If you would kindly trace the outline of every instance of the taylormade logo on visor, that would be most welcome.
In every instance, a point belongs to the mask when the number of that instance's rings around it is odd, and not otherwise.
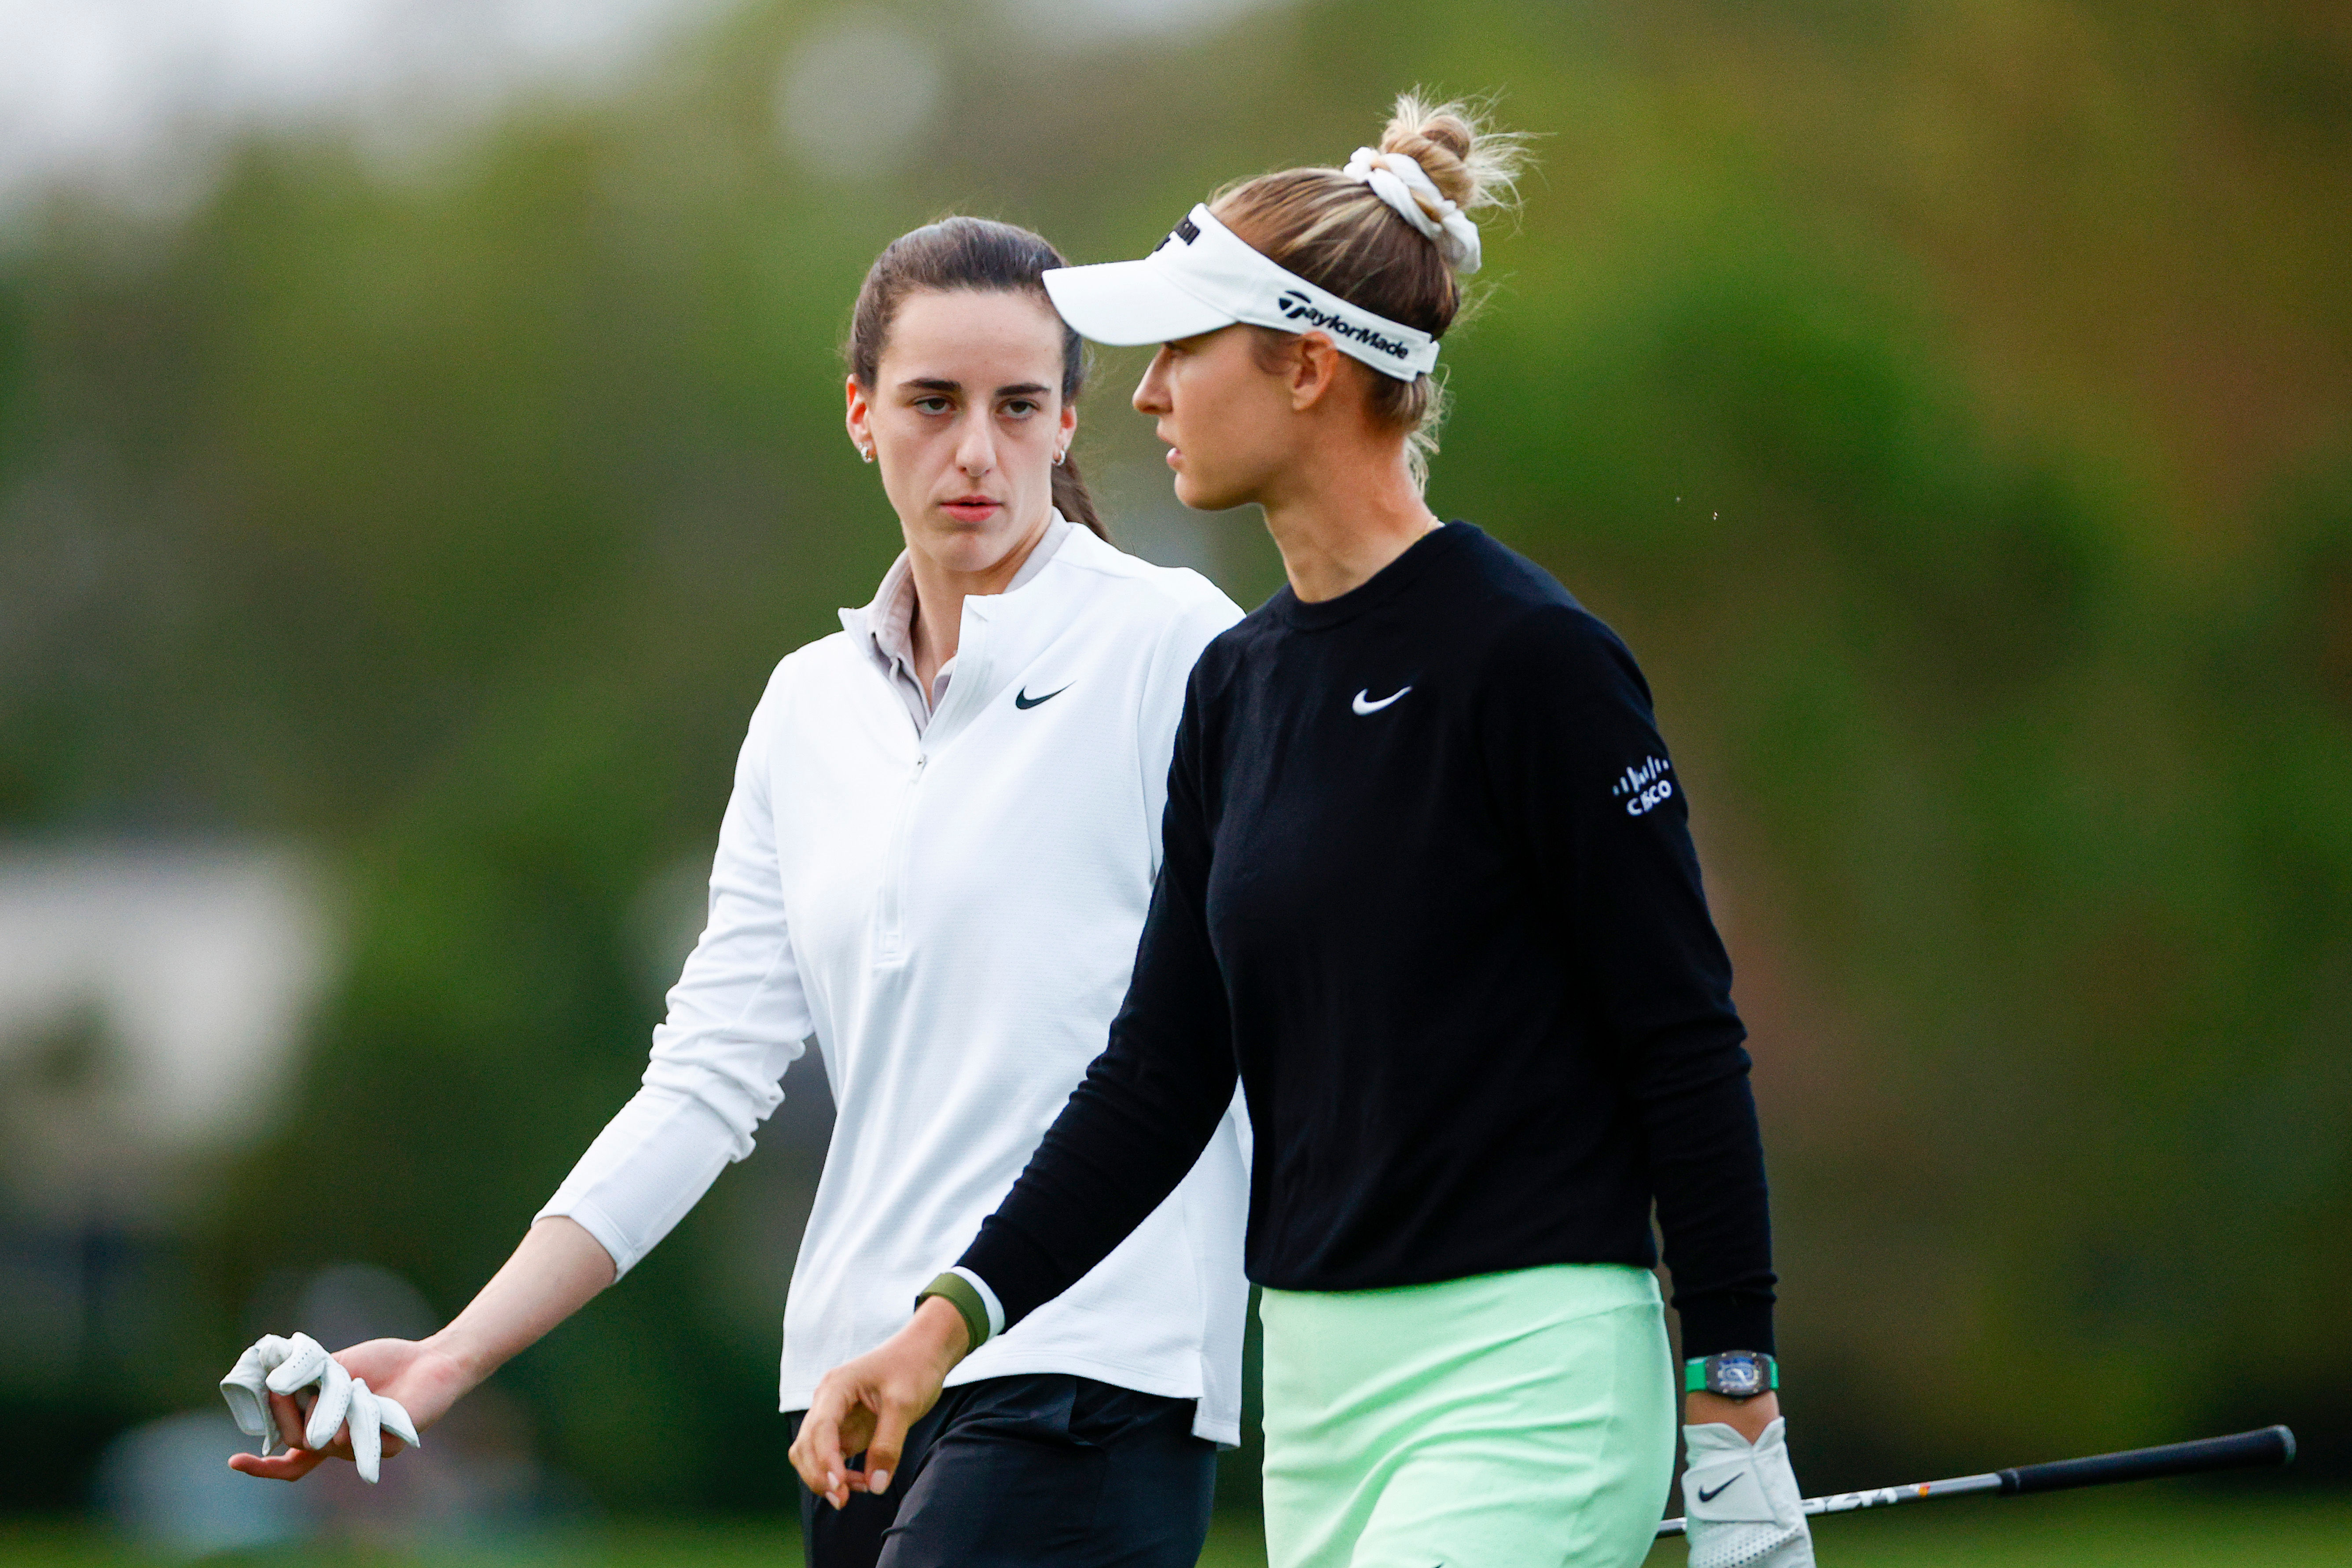
[[[1412,346],[1370,327],[1318,308],[1313,301],[1296,290],[1286,290],[1276,301],[1277,309],[1286,320],[1302,322],[1352,340],[1400,360],[1410,357]]]
[[[1241,321],[1286,332],[1325,331],[1338,350],[1381,374],[1410,383],[1433,370],[1438,357],[1435,336],[1341,298],[1272,261],[1223,226],[1202,203],[1145,259],[1047,270],[1043,277],[1048,294],[1068,325],[1096,342],[1124,345],[1180,341]]]

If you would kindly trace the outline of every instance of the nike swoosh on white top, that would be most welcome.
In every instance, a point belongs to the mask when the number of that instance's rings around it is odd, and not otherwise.
[[[1359,715],[1368,715],[1381,710],[1392,704],[1412,689],[1408,684],[1389,696],[1376,700],[1369,700],[1369,689],[1362,689],[1352,699],[1351,705],[1353,711]]]

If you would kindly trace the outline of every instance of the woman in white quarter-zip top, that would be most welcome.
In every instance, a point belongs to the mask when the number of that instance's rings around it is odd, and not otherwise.
[[[1191,665],[1240,612],[1197,574],[1153,566],[1111,547],[1068,454],[1085,360],[1040,280],[1064,260],[1036,235],[999,222],[953,217],[907,234],[883,251],[861,289],[847,347],[846,429],[898,511],[907,547],[869,604],[781,662],[751,719],[714,861],[709,924],[670,995],[641,1089],[593,1143],[499,1272],[452,1322],[424,1342],[370,1341],[334,1359],[424,1426],[631,1268],[683,1216],[781,1100],[780,1079],[813,1037],[836,1102],[836,1125],[786,1306],[780,1407],[798,1418],[823,1371],[884,1341],[1004,1194],[1096,1054],[1126,988],[1159,862],[1167,768]],[[1190,1568],[1206,1531],[1216,1447],[1238,1440],[1248,1129],[1237,1104],[1184,1184],[1080,1286],[1008,1331],[984,1283],[950,1277],[948,1289],[983,1343],[888,1473],[856,1471],[830,1496],[799,1492],[810,1568],[1115,1563]],[[321,1447],[234,1459],[246,1474],[292,1480],[352,1447],[347,1429]],[[300,1434],[303,1411],[271,1394],[278,1430]]]

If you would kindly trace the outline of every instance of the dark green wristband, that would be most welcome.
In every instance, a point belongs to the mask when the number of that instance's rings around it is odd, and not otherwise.
[[[950,1271],[938,1276],[915,1298],[917,1309],[928,1298],[938,1297],[947,1300],[956,1309],[963,1320],[968,1331],[967,1354],[980,1348],[990,1337],[989,1313],[977,1289],[962,1276]]]

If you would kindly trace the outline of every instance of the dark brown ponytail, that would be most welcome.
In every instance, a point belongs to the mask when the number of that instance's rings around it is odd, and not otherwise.
[[[1005,291],[1031,294],[1052,310],[1041,276],[1046,269],[1068,265],[1054,247],[1032,231],[994,220],[953,216],[903,235],[886,247],[872,266],[859,291],[844,354],[852,374],[870,391],[898,309],[908,294],[921,290]],[[1074,457],[1067,455],[1051,474],[1051,499],[1066,518],[1108,540]],[[1074,405],[1082,393],[1087,365],[1085,346],[1077,333],[1064,324],[1062,395],[1065,405]]]
[[[1108,535],[1097,512],[1087,486],[1077,468],[1075,457],[1066,455],[1063,463],[1054,469],[1050,478],[1053,502],[1068,521],[1086,527],[1108,542]]]

